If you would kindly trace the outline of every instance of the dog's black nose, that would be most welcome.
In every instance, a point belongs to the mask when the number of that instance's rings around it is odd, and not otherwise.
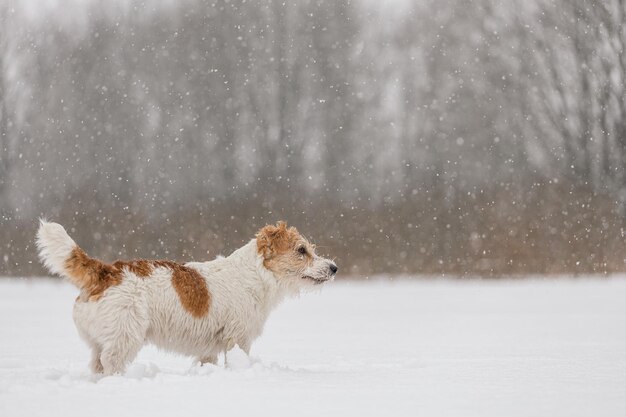
[[[338,272],[338,267],[334,264],[330,264],[330,266],[329,267],[332,275],[336,274],[337,270]]]

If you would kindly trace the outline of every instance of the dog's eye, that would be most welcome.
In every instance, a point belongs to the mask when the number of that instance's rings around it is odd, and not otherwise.
[[[300,246],[299,248],[298,246],[297,252],[303,255],[305,255],[307,252],[306,248],[304,246]]]

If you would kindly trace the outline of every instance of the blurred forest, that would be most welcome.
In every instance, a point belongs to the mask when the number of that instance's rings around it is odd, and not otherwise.
[[[384,2],[369,0],[229,0],[64,1],[42,0],[0,0],[0,275],[43,274],[33,244],[37,217],[44,216],[65,225],[77,242],[91,254],[106,260],[140,257],[202,260],[228,253],[252,237],[263,224],[284,218],[319,245],[321,253],[335,256],[345,276],[384,273],[477,275],[626,272],[626,0],[399,0]]]

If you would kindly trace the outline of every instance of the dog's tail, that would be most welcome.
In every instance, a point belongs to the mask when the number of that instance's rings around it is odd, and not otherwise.
[[[39,257],[48,270],[53,273],[66,277],[75,285],[80,288],[91,288],[95,286],[101,278],[99,272],[107,266],[96,259],[90,258],[72,239],[60,224],[48,222],[44,220],[40,220],[40,224],[37,235],[36,243],[39,253]]]

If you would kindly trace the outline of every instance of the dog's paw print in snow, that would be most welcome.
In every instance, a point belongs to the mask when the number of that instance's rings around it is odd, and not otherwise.
[[[234,370],[247,369],[252,366],[252,362],[249,356],[236,344],[235,347],[226,353],[226,367]]]

